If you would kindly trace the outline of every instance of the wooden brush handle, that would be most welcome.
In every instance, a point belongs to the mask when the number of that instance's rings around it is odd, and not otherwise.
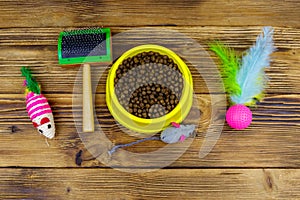
[[[83,67],[83,132],[94,132],[94,114],[93,110],[92,91],[91,74],[90,65],[88,64],[84,64]]]

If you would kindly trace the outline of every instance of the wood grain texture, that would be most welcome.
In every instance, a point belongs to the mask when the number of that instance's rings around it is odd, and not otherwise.
[[[6,80],[1,88],[0,93],[22,93],[23,88],[18,86],[24,81],[20,75],[19,68],[24,65],[31,66],[34,74],[41,84],[45,93],[72,93],[75,78],[79,69],[69,68],[63,68],[58,65],[57,56],[57,35],[64,29],[56,28],[47,28],[31,29],[27,28],[13,29],[12,28],[0,30],[0,64],[0,77]],[[300,60],[300,29],[275,27],[275,45],[278,49],[272,56],[273,60],[270,70],[267,71],[270,81],[266,93],[280,93],[290,94],[300,93],[300,79],[298,71],[298,67]],[[168,28],[168,29],[182,32],[202,45],[208,54],[204,59],[213,58],[212,62],[219,63],[215,55],[208,51],[207,43],[212,40],[218,39],[228,44],[241,53],[251,46],[260,32],[262,27],[236,27],[232,28],[224,27],[182,27],[180,28]],[[205,87],[206,82],[212,82],[217,81],[216,77],[210,75],[211,65],[201,67],[201,73],[207,73],[208,80],[204,80],[200,73],[196,69],[191,67],[194,80],[198,81],[195,85],[196,92],[209,93]],[[138,35],[132,36],[133,41],[127,41],[134,43],[143,39],[149,37],[149,33],[142,32]],[[100,79],[99,86],[105,88],[106,74]],[[113,28],[113,33],[116,34],[130,29],[120,28]],[[179,39],[174,39],[173,43],[184,46],[184,42]],[[116,52],[121,46],[126,44],[114,42]],[[210,93],[216,92],[220,92],[220,88],[214,88]],[[103,68],[109,68],[106,64]],[[168,34],[164,37],[171,37]],[[9,67],[9,71],[5,70]]]
[[[293,134],[287,133],[285,128],[275,127],[267,131],[256,127],[241,133],[237,133],[227,128],[224,130],[216,145],[207,157],[199,159],[199,154],[200,146],[203,144],[204,134],[199,133],[185,153],[177,160],[168,167],[173,168],[216,168],[220,167],[257,168],[298,168],[300,163],[299,156],[299,128],[290,128]],[[59,128],[57,137],[53,140],[49,141],[50,147],[47,146],[44,140],[31,125],[27,125],[9,126],[1,125],[1,149],[0,166],[3,167],[70,167],[107,167],[88,152],[78,136],[74,127],[65,125],[58,124]],[[124,150],[140,154],[154,151],[165,146],[163,143],[154,141],[133,146]],[[116,125],[114,133],[106,132],[111,141],[115,143],[130,142],[137,139],[129,137],[118,131],[118,127]],[[125,164],[131,160],[126,157],[119,157],[123,156],[117,152],[115,155],[116,160]],[[160,163],[150,163],[148,167],[158,167]],[[173,148],[174,152],[182,149]]]
[[[296,0],[174,0],[139,0],[67,1],[57,0],[53,1],[37,0],[18,1],[6,0],[0,2],[0,162],[0,199],[184,199],[300,199],[299,187],[300,179],[300,78],[299,74],[300,52],[300,1]],[[82,81],[75,82],[80,69],[64,68],[58,65],[57,54],[57,38],[60,31],[82,27],[111,27],[114,38],[125,31],[146,27],[162,29],[161,35],[153,37],[154,42],[158,38],[168,41],[176,47],[185,44],[181,37],[167,35],[163,30],[179,31],[202,45],[208,53],[203,59],[211,58],[217,65],[218,61],[208,50],[207,43],[212,40],[221,40],[242,53],[253,44],[262,27],[271,24],[275,29],[274,39],[277,50],[272,56],[271,68],[266,71],[270,79],[266,92],[266,97],[253,109],[254,119],[250,127],[243,131],[235,131],[223,124],[224,112],[218,112],[218,122],[213,131],[224,125],[221,135],[211,152],[205,158],[199,158],[199,149],[204,143],[207,135],[206,130],[211,122],[212,108],[222,103],[224,96],[222,88],[213,86],[208,91],[208,83],[219,81],[213,74],[210,66],[203,65],[200,72],[189,65],[194,80],[195,92],[198,102],[194,103],[193,111],[201,110],[201,117],[195,119],[199,123],[196,136],[184,154],[164,169],[147,173],[126,173],[109,168],[100,159],[110,159],[100,154],[97,159],[89,152],[79,136],[77,128],[80,124],[74,122],[74,115],[82,112],[80,104],[72,106],[72,94],[81,94],[77,87]],[[53,110],[57,129],[57,136],[47,144],[44,139],[31,124],[25,108],[23,81],[20,72],[20,66],[30,66]],[[107,74],[106,67],[93,66],[91,70],[101,70],[103,74],[99,82],[92,77],[96,92],[95,111],[96,117],[108,139],[115,144],[135,141],[137,138],[125,134],[115,122],[105,104],[105,82]],[[141,154],[158,150],[166,146],[160,141],[149,141],[126,149],[126,151]],[[122,52],[122,48],[151,37],[151,33],[143,31],[131,36],[131,40],[118,42],[114,41],[114,53]],[[113,156],[116,163],[127,163],[131,170],[144,169],[138,168],[132,158],[117,152]],[[159,167],[161,162],[149,162],[146,169]],[[183,149],[173,146],[170,151],[177,152]],[[95,139],[93,148],[101,148]]]
[[[299,95],[271,95],[266,97],[253,111],[254,118],[251,127],[244,131],[235,131],[231,129],[225,124],[222,134],[212,152],[205,159],[200,159],[198,155],[200,148],[203,144],[206,131],[211,119],[211,107],[210,102],[211,98],[217,98],[209,95],[199,95],[198,99],[198,103],[201,113],[197,136],[192,144],[184,155],[170,166],[173,167],[298,167],[300,163],[299,154],[300,148],[299,144],[300,124],[299,118],[300,114],[299,99]],[[63,167],[78,166],[75,161],[76,154],[81,150],[83,153],[81,157],[82,161],[81,166],[89,167],[94,166],[104,166],[103,164],[90,155],[86,148],[82,143],[75,127],[72,109],[72,95],[56,95],[48,95],[49,104],[51,103],[55,118],[57,130],[57,137],[53,140],[49,140],[50,148],[48,148],[42,137],[37,132],[30,122],[24,107],[23,95],[0,95],[1,99],[0,116],[0,133],[1,137],[0,146],[0,151],[7,156],[0,157],[0,166],[45,167]],[[129,136],[123,132],[115,122],[104,103],[104,98],[103,94],[97,94],[95,100],[96,108],[96,116],[102,129],[109,139],[114,143],[125,143],[137,140],[136,138]],[[138,153],[150,152],[163,147],[163,143],[153,141],[127,148],[126,150]],[[80,106],[77,107],[75,112],[80,112]],[[48,159],[43,159],[46,154]],[[224,113],[220,113],[224,118]],[[123,161],[124,157],[119,160]]]
[[[290,27],[299,27],[299,21],[300,17],[299,10],[299,1],[295,0],[281,1],[283,0],[269,0],[263,1],[255,0],[251,1],[245,0],[234,0],[230,1],[224,0],[190,0],[172,1],[166,0],[144,1],[132,0],[121,1],[115,0],[93,1],[47,1],[43,0],[33,1],[26,1],[22,0],[17,2],[13,1],[0,1],[0,8],[1,17],[0,24],[1,27],[53,27],[84,26],[134,26],[157,25],[192,26],[193,25],[219,25],[234,26],[255,25],[259,26],[268,25]]]
[[[136,174],[120,172],[112,169],[87,169],[83,170],[77,169],[0,169],[0,198],[5,199],[58,199],[56,200],[69,199],[77,200],[86,199],[140,199],[200,199],[239,199],[300,199],[300,188],[298,183],[300,178],[300,174],[298,170],[288,169],[202,169],[165,169],[154,172],[141,174]]]

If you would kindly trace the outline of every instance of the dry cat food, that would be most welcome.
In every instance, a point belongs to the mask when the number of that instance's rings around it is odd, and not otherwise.
[[[116,72],[116,76],[114,81],[115,85],[115,93],[121,105],[130,113],[138,117],[149,119],[150,118],[158,118],[172,111],[178,103],[180,99],[183,87],[183,80],[182,75],[176,63],[166,55],[162,55],[157,52],[149,51],[151,52],[144,52],[128,58],[123,61],[119,66]]]

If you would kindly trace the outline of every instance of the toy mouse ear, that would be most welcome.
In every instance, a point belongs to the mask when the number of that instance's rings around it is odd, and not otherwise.
[[[38,124],[34,122],[33,121],[33,125],[36,129],[38,126]]]
[[[43,119],[42,117],[41,124],[42,125],[46,123],[50,122],[49,118],[45,117]]]

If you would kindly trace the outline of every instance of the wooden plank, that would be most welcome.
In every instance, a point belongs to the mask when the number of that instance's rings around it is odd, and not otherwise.
[[[255,126],[246,131],[235,131],[225,128],[213,149],[205,158],[199,158],[199,154],[200,148],[204,141],[205,134],[200,131],[191,145],[185,152],[182,148],[171,147],[171,151],[177,152],[181,151],[185,153],[179,158],[168,166],[172,168],[189,168],[214,167],[212,168],[225,167],[231,168],[234,167],[260,167],[264,168],[273,167],[294,168],[300,165],[299,153],[300,149],[299,144],[299,128],[295,127],[281,128],[277,126],[267,129]],[[57,134],[55,140],[49,140],[50,147],[47,146],[43,137],[38,135],[37,131],[31,125],[16,125],[14,126],[0,125],[1,131],[0,151],[3,156],[0,157],[0,167],[16,166],[21,167],[87,167],[106,167],[104,163],[94,157],[90,153],[82,143],[77,133],[76,129],[72,126],[58,124],[57,129]],[[127,151],[142,154],[155,151],[166,146],[162,142],[154,141],[150,141],[124,149]],[[130,137],[119,131],[119,127],[116,126],[110,129],[103,127],[108,138],[115,144],[132,142],[139,138]],[[120,162],[115,166],[134,165],[133,160],[129,157],[122,157],[121,152],[116,152],[113,158],[115,162]],[[158,168],[164,160],[160,160],[156,162],[149,163],[149,167]],[[95,147],[97,151],[101,150],[101,144],[98,140],[94,142],[100,145]],[[108,154],[105,158],[109,158]]]
[[[17,94],[23,91],[22,85],[23,79],[20,75],[20,66],[31,66],[34,74],[42,86],[45,93],[54,93],[69,94],[73,92],[74,83],[78,70],[77,68],[63,68],[57,64],[57,37],[59,32],[64,29],[54,28],[44,28],[34,29],[30,28],[12,29],[4,29],[0,30],[0,44],[2,48],[0,50],[0,79],[2,79],[2,86],[0,93],[12,93]],[[275,27],[275,43],[278,50],[273,55],[273,61],[270,68],[267,73],[271,79],[266,92],[278,94],[279,93],[289,94],[294,93],[300,93],[300,87],[298,68],[300,49],[300,33],[299,29]],[[261,28],[253,27],[236,27],[232,28],[224,27],[185,27],[183,28],[174,28],[170,30],[177,30],[196,40],[198,42],[203,45],[204,49],[210,53],[206,56],[211,56],[214,62],[218,63],[216,57],[209,51],[206,45],[210,40],[219,39],[232,46],[240,53],[248,48],[252,45]],[[206,86],[207,83],[218,81],[211,70],[211,65],[202,66],[200,72],[191,66],[190,67],[194,79],[196,92],[203,93],[208,93]],[[97,78],[94,82],[104,89],[107,71],[100,80],[99,85]],[[133,36],[134,39],[139,38],[140,40],[148,37],[149,33],[142,31],[139,35]],[[119,27],[112,30],[117,34],[128,29]],[[184,43],[179,38],[174,38],[174,43],[180,45]],[[211,92],[222,92],[221,88],[213,87]],[[162,34],[161,37],[170,37],[170,36]],[[113,43],[118,47],[119,43]],[[101,68],[108,68],[106,65]],[[203,58],[208,60],[208,57]],[[125,46],[128,44],[121,44]]]
[[[299,102],[300,98],[298,94],[290,95],[281,95],[269,94],[258,104],[256,108],[252,108],[254,117],[254,123],[259,123],[256,125],[266,126],[273,125],[276,120],[277,125],[295,125],[299,123]],[[26,112],[24,96],[23,95],[7,94],[0,94],[0,124],[22,123],[26,122],[28,117]],[[72,94],[48,94],[46,95],[58,122],[69,124],[70,121],[73,125],[72,100]],[[216,102],[225,100],[225,96],[219,95],[195,94],[197,98],[199,106],[198,107],[201,111],[202,115],[205,116],[204,121],[209,122],[211,107],[217,105],[211,105],[211,98],[216,98]],[[101,93],[97,93],[95,97],[95,105],[96,113],[98,118],[107,118],[107,123],[114,122],[106,106],[105,99],[105,94]],[[78,108],[80,112],[80,105],[73,105]]]
[[[211,120],[211,113],[210,96],[201,94],[198,98],[198,104],[201,112],[201,116],[196,138],[183,156],[175,162],[171,164],[171,167],[287,167],[297,167],[300,163],[298,152],[300,151],[299,110],[299,95],[271,95],[266,97],[257,107],[252,109],[254,117],[253,122],[249,128],[243,131],[235,131],[231,129],[226,125],[223,130],[221,136],[213,150],[208,156],[202,159],[199,158],[199,152],[200,148],[203,144],[207,128]],[[50,147],[47,147],[43,137],[39,135],[31,123],[26,113],[24,101],[22,95],[4,95],[0,94],[0,151],[4,156],[0,156],[0,166],[4,167],[11,166],[36,167],[62,167],[77,166],[80,164],[87,167],[94,166],[103,166],[103,164],[90,155],[81,141],[76,131],[72,110],[72,96],[63,94],[59,95],[49,95],[48,99],[52,107],[56,123],[57,135],[54,140],[49,140]],[[96,115],[102,129],[108,138],[115,144],[136,141],[137,137],[132,137],[123,132],[115,122],[104,104],[104,97],[102,93],[96,96]],[[165,146],[163,143],[154,141],[136,145],[125,150],[138,153],[142,153],[154,151]],[[81,156],[82,162],[76,164],[75,159],[79,151],[83,151]],[[116,154],[117,158],[120,162],[127,161],[120,157]],[[220,119],[224,119],[224,113],[219,113]],[[80,105],[75,111],[80,113]],[[179,150],[174,147],[174,152]],[[157,163],[152,163],[153,167]]]
[[[164,30],[173,30],[181,32],[194,39],[201,44],[205,45],[209,41],[213,39],[219,39],[225,42],[231,46],[238,49],[243,50],[249,47],[255,40],[257,36],[261,31],[262,26],[230,26],[232,27],[224,26],[215,26],[211,25],[209,26],[185,26],[175,27],[157,26],[133,27],[119,26],[111,27],[113,37],[120,33],[131,30],[140,30],[140,35],[133,35],[132,39],[147,37],[157,38],[157,35],[153,36],[148,32],[146,32],[146,28],[161,29],[163,33],[158,37],[166,38],[166,37],[170,38],[170,35],[165,35]],[[40,47],[40,50],[48,50],[42,48],[53,46],[52,48],[56,47],[59,32],[69,30],[68,28],[60,27],[53,27],[49,28],[45,27],[39,27],[35,28],[29,27],[24,28],[20,27],[6,28],[3,27],[0,31],[1,40],[0,45],[7,46],[13,46],[17,47],[26,46]],[[274,40],[280,52],[286,52],[286,49],[292,49],[296,50],[299,49],[299,28],[295,27],[278,26],[274,26],[275,32]],[[49,54],[41,53],[39,56],[49,56]],[[16,61],[23,58],[14,57]],[[12,58],[13,56],[7,54],[8,58]],[[180,36],[173,36],[178,38]]]
[[[13,1],[0,1],[0,27],[52,27],[83,26],[121,26],[170,25],[177,26],[206,25],[236,26],[253,25],[261,26],[266,25],[295,27],[299,27],[299,21],[300,17],[299,12],[300,5],[298,0],[279,1],[271,0],[262,1],[256,0],[251,1],[243,0],[234,0],[230,1],[224,0],[218,1],[214,0],[210,1],[204,1],[194,0],[190,1],[186,0],[172,2],[172,4],[168,1],[134,1],[126,0],[121,2],[116,0],[96,1],[91,2],[74,1],[70,2],[62,1],[47,1],[43,0],[33,1],[26,1],[22,0],[17,2]]]
[[[5,199],[79,199],[185,199],[273,199],[300,199],[300,188],[299,184],[300,176],[300,169],[182,169],[178,170],[174,169],[165,169],[149,173],[140,174],[126,173],[110,169],[22,169],[5,169],[0,169],[0,198]]]

